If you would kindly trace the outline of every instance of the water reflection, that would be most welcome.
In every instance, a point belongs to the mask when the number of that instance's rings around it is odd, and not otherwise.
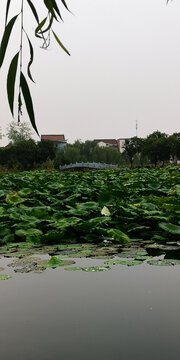
[[[0,282],[1,293],[0,298],[0,338],[1,360],[18,360],[22,359],[31,360],[61,360],[87,360],[98,359],[102,360],[159,359],[177,359],[179,347],[179,329],[180,317],[179,312],[180,286],[180,267],[154,267],[144,264],[134,267],[114,266],[111,271],[99,273],[67,272],[62,268],[46,270],[43,274],[13,274],[13,279]],[[103,264],[99,260],[83,259],[78,259],[77,266],[89,266]]]

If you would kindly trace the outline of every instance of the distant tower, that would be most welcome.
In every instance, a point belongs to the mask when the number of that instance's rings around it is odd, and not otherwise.
[[[136,137],[138,137],[138,120],[136,120]]]

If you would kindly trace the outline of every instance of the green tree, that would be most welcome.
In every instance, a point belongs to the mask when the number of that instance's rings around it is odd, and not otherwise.
[[[37,144],[39,151],[39,153],[37,161],[38,163],[42,163],[48,160],[48,159],[52,160],[54,159],[56,154],[56,150],[54,145],[52,141],[48,140],[42,140]]]
[[[80,155],[80,160],[85,162],[89,162],[93,161],[93,153],[96,146],[96,143],[94,141],[90,141],[88,140],[84,142],[84,143],[78,140],[72,145],[76,148],[79,149]]]
[[[143,139],[137,137],[133,137],[133,138],[125,140],[124,151],[125,149],[125,155],[127,155],[129,159],[131,166],[132,167],[135,155],[138,154],[139,157],[141,158],[142,149],[143,145]]]
[[[86,141],[83,143],[78,140],[73,144],[68,144],[63,151],[61,150],[57,150],[55,161],[55,167],[58,168],[60,164],[61,165],[73,163],[78,162],[98,162],[112,164],[119,165],[123,163],[122,159],[122,155],[115,149],[109,148],[100,148],[95,142],[91,141]]]
[[[47,48],[50,44],[51,36],[53,36],[61,48],[69,55],[70,55],[68,51],[62,43],[53,29],[54,21],[62,21],[62,17],[59,6],[57,4],[56,0],[44,0],[43,2],[47,15],[42,19],[41,19],[37,9],[37,0],[21,0],[20,7],[10,20],[9,17],[9,12],[12,2],[11,0],[7,0],[5,15],[5,27],[0,47],[0,69],[3,64],[10,37],[15,25],[19,19],[20,23],[19,42],[20,44],[19,49],[12,59],[9,67],[7,79],[7,92],[10,110],[14,118],[14,102],[16,82],[17,80],[18,94],[17,98],[18,118],[19,123],[22,113],[22,100],[24,97],[24,101],[30,121],[34,129],[38,135],[32,99],[27,80],[24,74],[24,54],[23,50],[24,44],[24,38],[26,38],[29,49],[30,56],[26,65],[28,77],[33,83],[34,81],[31,72],[31,68],[34,58],[34,49],[29,35],[26,30],[26,22],[25,13],[27,17],[29,12],[25,12],[26,4],[28,8],[33,15],[36,25],[34,36],[42,41],[42,48]],[[62,5],[68,10],[69,10],[65,0],[60,0]]]
[[[32,131],[30,125],[26,122],[22,122],[18,123],[14,121],[12,121],[9,125],[7,129],[7,131],[6,136],[7,134],[9,141],[10,139],[13,143],[17,143],[17,142],[31,139],[32,133]]]
[[[81,161],[80,157],[80,153],[79,149],[73,146],[66,146],[64,150],[64,163],[67,164],[73,163]]]
[[[172,134],[169,138],[170,152],[170,154],[171,156],[175,163],[178,160],[176,159],[180,159],[180,133],[176,133]]]
[[[38,160],[39,151],[38,147],[34,140],[31,139],[27,140],[23,140],[13,144],[11,147],[2,149],[1,153],[0,154],[0,164],[8,168],[8,169],[27,170],[33,169],[33,168],[37,158]]]
[[[159,132],[160,131],[155,131],[146,138],[144,142],[143,149],[143,153],[150,159],[151,163],[152,163],[156,166],[159,161],[161,161],[164,165],[164,162],[169,160],[170,158],[170,149],[169,140],[167,134]]]

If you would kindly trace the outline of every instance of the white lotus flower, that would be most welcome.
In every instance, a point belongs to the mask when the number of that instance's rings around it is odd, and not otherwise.
[[[110,216],[110,212],[108,208],[105,206],[104,206],[101,211],[101,214],[105,216]]]

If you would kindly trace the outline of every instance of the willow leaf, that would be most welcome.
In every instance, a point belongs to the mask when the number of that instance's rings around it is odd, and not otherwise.
[[[59,9],[55,0],[52,0],[52,4],[54,9],[59,16],[61,20],[62,20],[62,19]]]
[[[19,51],[13,58],[10,65],[7,78],[7,91],[9,104],[11,111],[11,112],[14,117],[14,109],[13,111],[14,105],[14,96],[15,84],[17,69],[19,55]]]
[[[35,34],[37,37],[37,33],[41,30],[45,23],[47,19],[47,16],[46,19],[45,17],[37,27],[35,30]]]
[[[54,19],[54,18],[51,14],[51,17],[48,25],[47,28],[42,31],[41,30],[41,34],[43,34],[48,31],[51,27]]]
[[[65,1],[66,0],[61,0],[61,1],[67,10],[69,11],[69,10]]]
[[[39,17],[35,7],[34,6],[31,0],[27,0],[28,3],[30,7],[35,18],[39,25]]]
[[[56,40],[62,49],[70,56],[70,53],[68,51],[61,42],[58,37],[54,32],[52,29],[52,31],[54,36]]]
[[[11,2],[11,0],[7,0],[6,11],[5,24],[6,26],[7,22],[8,16],[10,4]]]
[[[1,42],[0,51],[0,67],[2,66],[6,51],[10,36],[13,26],[18,16],[19,15],[17,15],[13,17],[6,26],[4,32],[3,37]]]
[[[18,101],[18,124],[20,122],[20,118],[22,114],[22,105],[21,92],[19,92]]]
[[[26,80],[22,72],[21,71],[20,78],[20,85],[24,99],[26,107],[29,117],[30,121],[32,125],[32,126],[38,135],[39,135],[36,125],[35,121],[35,117],[34,112],[32,100],[28,85]]]
[[[33,78],[32,77],[30,68],[33,62],[34,58],[34,52],[32,44],[27,34],[26,32],[26,35],[28,40],[30,51],[30,60],[27,67],[27,71],[28,75],[32,82],[34,82]]]
[[[57,20],[54,10],[52,2],[52,0],[44,0],[44,3],[48,10],[56,20]]]

